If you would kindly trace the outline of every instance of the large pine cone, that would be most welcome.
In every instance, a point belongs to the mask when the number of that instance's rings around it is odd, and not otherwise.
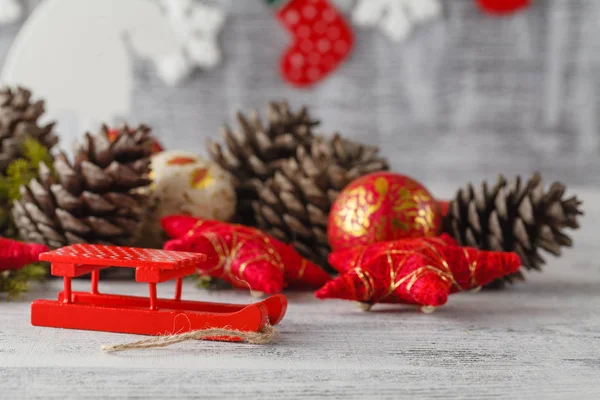
[[[39,179],[33,179],[27,186],[21,186],[22,198],[13,204],[13,217],[20,234],[27,241],[45,244],[52,248],[77,243],[95,243],[121,245],[131,245],[137,240],[146,211],[149,180],[149,159],[154,141],[147,127],[141,126],[134,130],[124,127],[111,137],[106,126],[97,135],[86,134],[83,143],[76,152],[75,162],[71,163],[64,154],[59,154],[54,161],[52,172],[44,163],[40,167]]]
[[[563,200],[566,188],[563,184],[556,182],[551,185],[548,190],[544,190],[540,174],[536,174],[524,184],[519,176],[509,184],[501,175],[495,185],[490,188],[485,182],[476,189],[469,183],[465,189],[460,189],[455,198],[450,204],[448,214],[445,219],[445,228],[461,245],[470,246],[486,250],[507,251],[515,251],[520,257],[525,268],[539,270],[546,263],[540,254],[541,249],[558,257],[561,253],[561,247],[572,247],[572,239],[563,232],[568,228],[575,229],[579,227],[577,217],[583,214],[580,208],[582,202],[574,196]],[[523,278],[520,274],[505,278],[509,282],[516,278]],[[497,281],[493,286],[502,286],[502,281]]]
[[[36,139],[42,145],[50,149],[58,142],[58,137],[54,135],[53,130],[55,124],[54,122],[41,126],[38,122],[39,117],[44,113],[44,101],[31,102],[31,92],[25,88],[19,87],[12,89],[8,87],[4,87],[0,89],[0,173],[5,173],[8,166],[11,162],[21,156],[22,146],[25,139],[30,138]]]
[[[323,266],[327,266],[327,257],[330,251],[327,236],[328,214],[333,203],[343,188],[354,179],[372,172],[389,169],[386,160],[378,156],[378,151],[376,147],[362,145],[343,138],[337,133],[330,141],[319,137],[314,138],[309,148],[298,147],[295,157],[285,160],[273,177],[263,181],[257,179],[252,181],[260,198],[252,202],[258,227],[282,241],[292,243],[301,254]]]
[[[273,176],[274,172],[279,169],[282,161],[294,155],[299,146],[307,147],[312,139],[312,128],[320,123],[311,118],[306,107],[302,107],[299,111],[293,113],[286,102],[273,102],[268,105],[267,112],[267,125],[263,124],[257,112],[253,110],[247,118],[243,113],[237,112],[237,118],[240,130],[232,130],[227,124],[221,129],[225,140],[224,146],[212,141],[207,144],[208,151],[213,159],[222,167],[231,173],[235,180],[238,201],[237,214],[241,222],[253,225],[251,202],[257,197],[253,186],[249,183],[251,179],[257,179],[264,180]]]

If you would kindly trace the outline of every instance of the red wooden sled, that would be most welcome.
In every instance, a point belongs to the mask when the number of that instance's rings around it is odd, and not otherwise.
[[[209,328],[224,328],[258,333],[267,323],[275,325],[283,318],[287,307],[287,301],[284,295],[274,295],[260,302],[248,305],[225,304],[182,300],[182,278],[196,272],[198,264],[206,260],[204,254],[98,245],[77,244],[42,254],[39,260],[51,262],[51,274],[64,277],[64,290],[58,294],[58,300],[37,300],[32,303],[31,320],[33,325],[40,326],[150,335],[174,334]],[[98,292],[99,271],[112,266],[135,268],[136,281],[149,283],[149,297],[103,294]],[[72,292],[70,279],[91,272],[91,292]],[[176,278],[174,299],[157,298],[156,284]],[[240,339],[233,337],[221,337],[212,339],[235,341]]]

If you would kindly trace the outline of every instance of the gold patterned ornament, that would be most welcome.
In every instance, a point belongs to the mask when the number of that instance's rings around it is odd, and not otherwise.
[[[328,237],[330,245],[334,251],[385,241],[407,238],[435,236],[441,232],[441,213],[437,202],[425,187],[411,178],[391,172],[377,172],[360,178],[348,185],[340,194],[333,205],[329,216]]]
[[[155,219],[174,214],[185,214],[199,218],[226,221],[233,217],[236,207],[236,196],[232,176],[216,164],[192,153],[180,151],[164,151],[153,156],[151,165],[152,171],[151,176],[153,180],[152,190],[157,206]]]

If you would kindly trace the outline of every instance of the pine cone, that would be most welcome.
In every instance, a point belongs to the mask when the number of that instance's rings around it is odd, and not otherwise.
[[[54,172],[44,164],[40,165],[39,177],[20,189],[23,197],[14,203],[12,211],[15,223],[22,238],[27,241],[45,244],[52,248],[77,243],[96,243],[122,245],[132,245],[138,237],[140,227],[144,218],[148,195],[147,190],[149,183],[149,159],[154,141],[148,128],[143,125],[132,131],[126,125],[118,133],[112,142],[108,136],[109,130],[105,127],[96,135],[85,134],[83,143],[76,152],[75,160],[72,164],[64,154],[59,154],[53,163]]]
[[[53,122],[46,125],[40,126],[38,122],[39,117],[44,113],[44,101],[40,100],[34,103],[31,102],[31,92],[21,87],[14,89],[8,87],[4,87],[0,89],[0,174],[4,174],[9,164],[14,160],[22,156],[22,146],[25,139],[29,137],[35,139],[46,148],[51,149],[58,141],[58,137],[54,135],[53,130],[55,123]]]
[[[566,188],[563,184],[555,182],[545,192],[540,174],[536,174],[524,184],[519,176],[509,184],[502,175],[493,187],[489,187],[485,181],[477,190],[470,184],[464,189],[460,189],[449,207],[449,211],[445,219],[445,228],[461,245],[470,246],[486,250],[515,251],[520,257],[525,268],[539,270],[546,262],[540,254],[540,248],[558,257],[561,253],[561,246],[572,247],[572,239],[562,232],[567,228],[578,229],[577,217],[584,214],[580,208],[582,202],[574,196],[567,199],[563,199]],[[522,275],[518,274],[507,277],[506,281],[511,282],[515,279],[523,279]],[[504,281],[496,281],[492,286],[501,287]]]
[[[327,266],[327,257],[330,251],[327,236],[328,214],[333,203],[343,188],[354,179],[372,172],[388,169],[387,161],[379,157],[377,147],[362,145],[343,138],[338,133],[330,140],[318,137],[314,138],[309,148],[298,147],[295,157],[285,160],[273,177],[263,181],[256,179],[252,181],[259,198],[252,203],[258,227],[282,241],[293,243],[294,247],[304,256],[323,266]]]
[[[248,181],[256,178],[263,180],[273,176],[274,172],[279,169],[282,161],[294,155],[298,146],[308,146],[312,139],[312,128],[320,123],[311,118],[306,107],[302,107],[298,112],[292,112],[286,102],[271,102],[267,109],[268,125],[264,125],[256,111],[251,110],[249,118],[238,111],[237,118],[241,130],[233,131],[227,124],[221,129],[225,140],[224,146],[211,141],[207,143],[208,152],[215,161],[234,176],[237,190],[238,206],[237,214],[243,223],[254,225],[251,202],[257,197],[253,187]]]

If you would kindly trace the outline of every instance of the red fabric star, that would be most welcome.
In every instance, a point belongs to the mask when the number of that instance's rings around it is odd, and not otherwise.
[[[46,246],[39,244],[31,244],[0,237],[0,271],[7,270],[17,270],[29,264],[39,261],[39,255],[50,250]]]
[[[435,238],[421,238],[379,243],[372,245],[330,254],[329,263],[341,273],[339,277],[331,281],[315,293],[317,298],[335,298],[359,301],[368,305],[376,303],[400,303],[436,307],[445,304],[449,294],[479,287],[519,269],[521,262],[516,253],[489,252],[460,247],[447,235]]]
[[[281,292],[284,287],[307,288],[320,287],[331,279],[329,275],[319,267],[303,258],[291,246],[280,242],[256,229],[244,226],[208,220],[202,220],[187,216],[170,216],[162,219],[161,224],[168,235],[175,238],[165,244],[164,248],[170,250],[200,252],[208,255],[208,262],[202,266],[200,273],[226,280],[236,287],[248,288],[252,291],[271,294]]]

